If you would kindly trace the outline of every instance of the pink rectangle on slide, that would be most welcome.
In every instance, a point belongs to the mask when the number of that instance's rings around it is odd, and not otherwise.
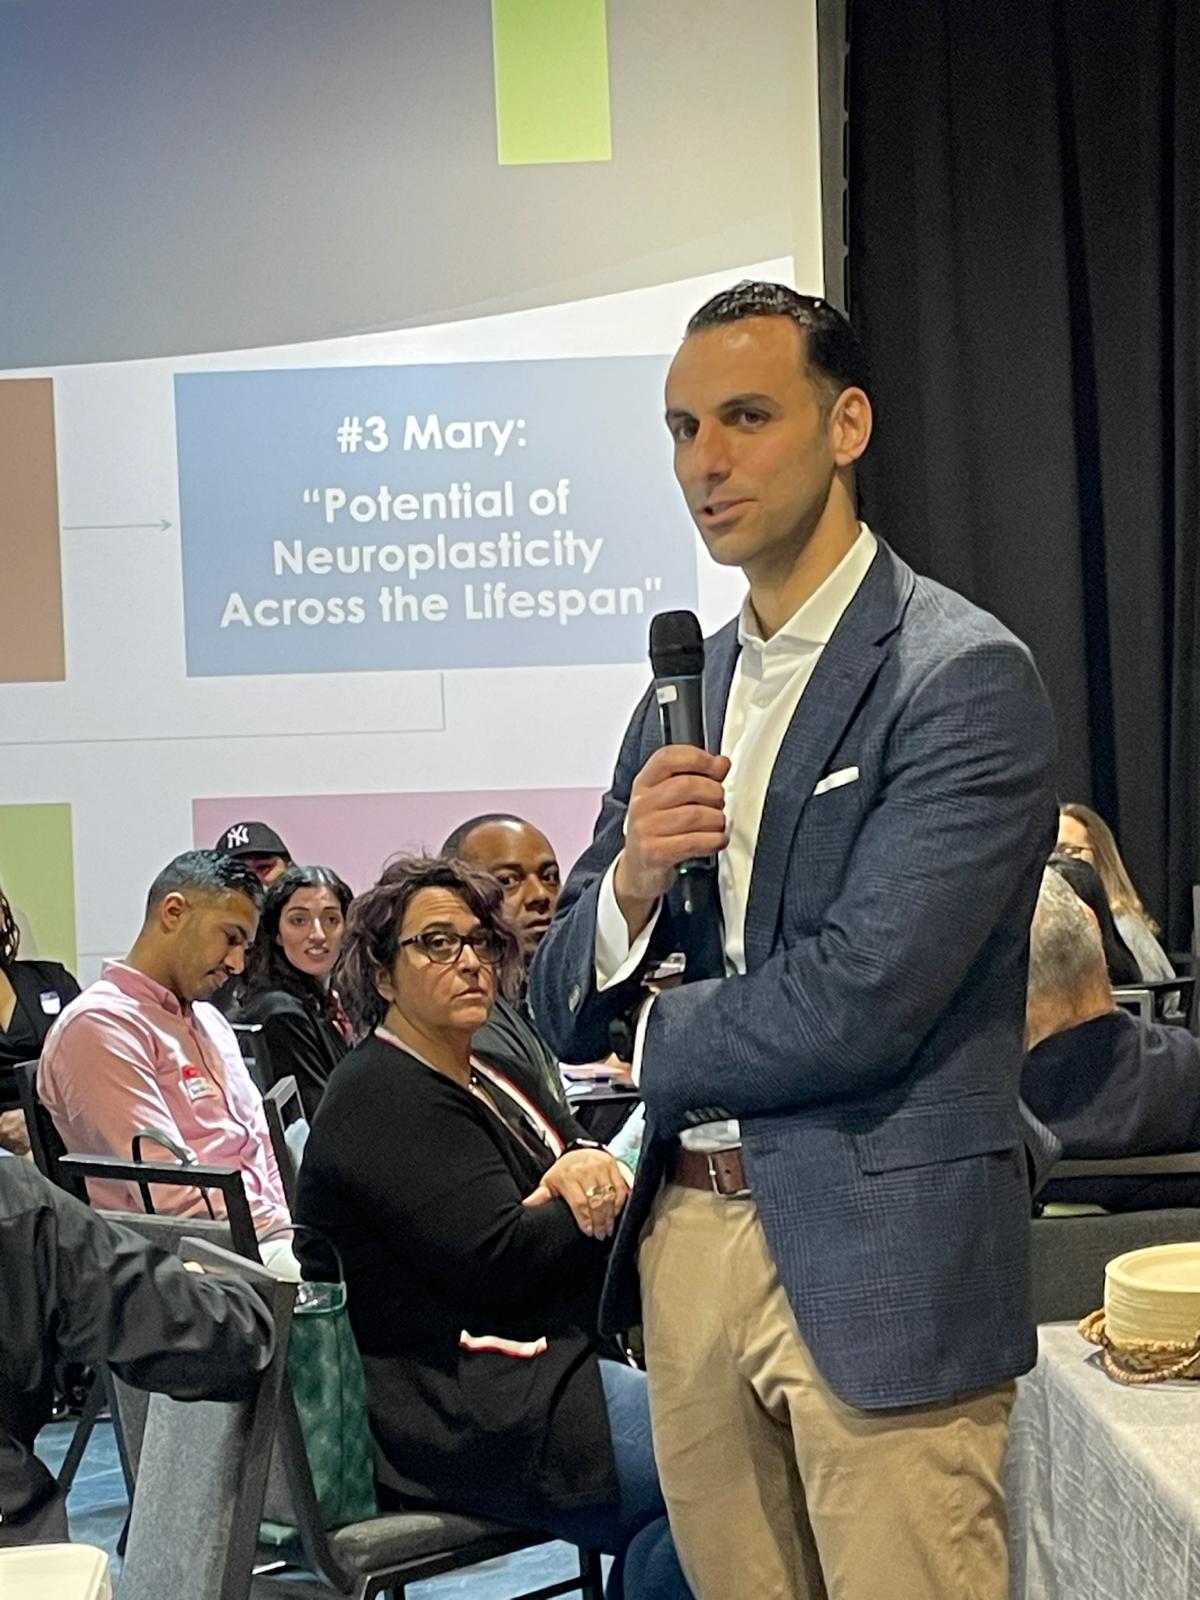
[[[276,830],[297,863],[332,866],[358,893],[375,881],[383,864],[391,855],[408,851],[436,852],[447,835],[462,821],[489,812],[511,813],[526,818],[542,830],[556,851],[564,875],[590,841],[602,790],[562,789],[284,797],[239,797],[194,799],[193,826],[196,847],[211,848],[222,833],[236,821],[263,821]]]

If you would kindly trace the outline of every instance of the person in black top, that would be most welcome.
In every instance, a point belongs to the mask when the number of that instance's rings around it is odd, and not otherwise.
[[[555,851],[544,834],[529,821],[511,814],[489,813],[470,818],[451,831],[439,853],[444,857],[465,860],[494,875],[503,890],[505,911],[520,939],[525,972],[513,998],[498,995],[488,1020],[475,1039],[475,1049],[480,1055],[499,1064],[534,1090],[550,1094],[555,1101],[565,1105],[564,1087],[557,1059],[540,1035],[526,1004],[525,979],[532,958],[549,928],[561,889],[561,874]]]
[[[503,889],[505,910],[520,939],[524,961],[528,965],[551,924],[561,890],[561,875],[556,853],[544,833],[528,820],[508,813],[487,813],[469,819],[455,827],[438,852],[443,856],[472,862],[494,875]]]
[[[79,995],[80,987],[70,972],[59,963],[37,960],[19,960],[20,935],[11,906],[0,889],[0,1147],[25,1155],[29,1147],[18,1095],[15,1072],[16,1065],[39,1057],[47,1033],[68,1003]]]
[[[46,1180],[27,1162],[0,1152],[0,1272],[4,1309],[0,1322],[0,1547],[67,1538],[67,1518],[57,1482],[33,1453],[36,1435],[50,1416],[56,1360],[109,1364],[125,1382],[182,1399],[232,1400],[247,1396],[272,1355],[273,1331],[269,1312],[249,1283],[187,1271],[182,1261],[143,1240],[133,1230],[111,1223]]]
[[[336,1068],[314,1121],[301,1171],[297,1210],[302,1252],[306,1229],[335,1245],[343,1260],[352,1324],[363,1356],[372,1425],[388,1467],[384,1486],[405,1505],[431,1505],[535,1528],[615,1555],[609,1596],[681,1598],[689,1594],[670,1539],[650,1441],[644,1373],[602,1357],[595,1326],[608,1242],[628,1191],[622,1169],[602,1148],[572,1141],[570,1126],[553,1107],[542,1108],[471,1052],[497,992],[520,979],[519,946],[494,879],[460,861],[417,859],[391,862],[386,879],[353,903],[338,977],[348,1009],[364,1038]]]
[[[330,979],[341,952],[347,910],[353,897],[347,884],[330,868],[290,866],[270,884],[265,897],[256,939],[249,953],[239,1000],[230,1021],[261,1024],[265,1046],[265,1088],[289,1074],[295,1077],[307,1119],[312,1121],[330,1075],[350,1046],[350,1026]]]
[[[1065,1159],[1167,1154],[1200,1150],[1200,1042],[1182,1027],[1147,1024],[1116,1006],[1107,974],[1102,945],[1094,919],[1056,872],[1046,870],[1031,929],[1026,1031],[1028,1051],[1023,1065],[1020,1090],[1025,1105],[1061,1142]],[[1173,1175],[1154,1178],[1123,1177],[1050,1179],[1037,1195],[1040,1202],[1090,1202],[1118,1212],[1176,1205],[1200,1205],[1200,1176]]]

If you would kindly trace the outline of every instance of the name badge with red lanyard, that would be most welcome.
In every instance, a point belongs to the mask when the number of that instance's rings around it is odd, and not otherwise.
[[[202,1099],[217,1097],[217,1090],[211,1079],[206,1076],[200,1068],[193,1065],[184,1065],[181,1074],[182,1086],[190,1101],[194,1103]]]

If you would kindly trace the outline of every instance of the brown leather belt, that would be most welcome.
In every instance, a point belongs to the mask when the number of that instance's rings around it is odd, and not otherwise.
[[[712,1192],[725,1197],[746,1197],[750,1192],[746,1179],[741,1147],[711,1152],[694,1151],[677,1144],[668,1167],[668,1181],[688,1187]]]

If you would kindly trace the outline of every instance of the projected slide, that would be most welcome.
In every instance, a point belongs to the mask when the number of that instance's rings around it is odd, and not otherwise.
[[[708,560],[674,476],[662,382],[689,318],[710,295],[750,276],[822,291],[815,8],[809,0],[707,0],[704,6],[624,0],[442,0],[436,5],[257,0],[249,7],[33,0],[0,8],[7,291],[0,303],[0,864],[41,953],[72,959],[85,982],[137,935],[149,882],[171,857],[245,819],[271,822],[299,858],[331,863],[361,887],[395,849],[435,846],[467,814],[494,809],[530,815],[568,867],[587,842],[629,713],[647,686],[649,622],[658,611],[688,607],[712,630],[737,611],[742,575]]]
[[[696,605],[696,546],[662,456],[662,358],[632,357],[299,370],[180,374],[175,381],[187,661],[191,676],[322,672],[620,662],[643,659],[648,616],[661,609]]]

